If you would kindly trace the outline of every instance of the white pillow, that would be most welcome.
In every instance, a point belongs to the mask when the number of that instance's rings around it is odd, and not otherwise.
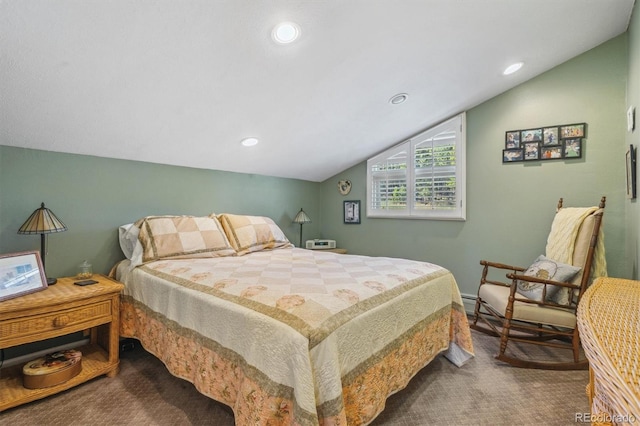
[[[121,249],[127,259],[132,259],[136,250],[136,246],[140,245],[138,240],[139,228],[132,223],[128,223],[119,227],[119,241]]]

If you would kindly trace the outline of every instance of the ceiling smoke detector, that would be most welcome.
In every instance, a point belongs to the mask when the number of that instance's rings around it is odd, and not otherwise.
[[[389,103],[395,105],[403,103],[408,99],[408,94],[404,93],[399,93],[401,94],[397,94],[390,98]]]

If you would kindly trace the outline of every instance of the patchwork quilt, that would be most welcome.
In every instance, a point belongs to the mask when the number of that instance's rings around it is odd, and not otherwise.
[[[231,407],[238,425],[367,425],[383,410],[387,397],[405,387],[414,375],[441,352],[459,366],[474,356],[469,328],[455,279],[448,270],[433,264],[402,259],[346,255],[293,248],[281,248],[232,257],[161,260],[133,268],[125,260],[115,270],[116,278],[125,284],[121,314],[121,336],[138,338],[145,348],[161,359],[172,373],[193,383],[200,392]]]

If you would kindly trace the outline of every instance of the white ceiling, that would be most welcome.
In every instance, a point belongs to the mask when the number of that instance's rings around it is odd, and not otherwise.
[[[440,121],[468,109],[626,31],[634,0],[266,0],[0,0],[0,144],[6,145],[211,169],[322,181]],[[301,29],[301,37],[291,45],[278,45],[270,38],[273,27],[281,21],[294,21]],[[524,69],[514,75],[503,77],[502,70],[514,61],[525,61]],[[406,103],[392,106],[388,99],[401,91],[410,94]],[[252,149],[240,146],[240,140],[253,135],[262,141]]]

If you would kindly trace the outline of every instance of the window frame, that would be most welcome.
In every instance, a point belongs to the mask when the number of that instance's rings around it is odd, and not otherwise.
[[[463,112],[423,131],[367,160],[367,175],[366,218],[391,218],[414,219],[449,220],[466,221],[466,113]],[[455,132],[455,141],[453,145],[455,149],[455,202],[456,206],[452,208],[442,208],[434,207],[430,209],[415,209],[416,179],[416,173],[415,162],[416,146],[447,130]],[[373,204],[374,200],[373,193],[375,174],[372,170],[373,166],[384,162],[403,150],[408,153],[406,172],[406,180],[407,196],[405,208],[374,208]],[[432,143],[432,147],[438,144]]]

